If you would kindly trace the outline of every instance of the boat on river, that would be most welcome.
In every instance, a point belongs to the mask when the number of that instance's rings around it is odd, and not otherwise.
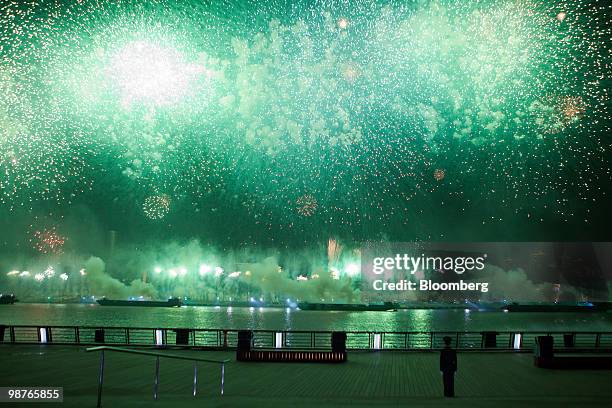
[[[529,303],[525,304],[513,303],[502,306],[502,311],[513,312],[590,312],[607,312],[608,310],[612,310],[610,302],[582,302],[578,303]]]
[[[0,304],[13,304],[18,301],[14,294],[0,294]]]
[[[104,298],[97,300],[97,303],[103,306],[128,306],[151,307],[179,307],[183,304],[179,298],[174,297],[169,299],[165,301],[147,300],[116,300]]]
[[[398,305],[392,302],[364,304],[352,304],[330,303],[316,303],[300,302],[297,307],[301,310],[330,311],[397,311]]]

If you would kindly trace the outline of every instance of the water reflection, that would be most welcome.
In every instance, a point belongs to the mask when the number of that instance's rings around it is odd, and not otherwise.
[[[207,307],[157,308],[122,307],[107,307],[75,304],[61,305],[39,304],[16,304],[0,307],[0,320],[1,324],[111,326],[146,327],[178,327],[243,329],[292,330],[310,330],[383,331],[475,331],[490,330],[527,331],[531,330],[608,331],[612,328],[612,312],[587,314],[579,313],[507,313],[454,310],[401,310],[393,312],[304,311],[285,308],[229,308]]]
[[[292,315],[293,315],[290,308],[286,308],[285,311],[285,330],[292,330]]]
[[[413,323],[408,331],[432,331],[433,310],[416,309],[408,311],[408,314],[403,316],[412,317],[412,323]]]

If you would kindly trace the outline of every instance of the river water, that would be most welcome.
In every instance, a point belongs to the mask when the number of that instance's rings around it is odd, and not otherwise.
[[[612,331],[612,313],[513,313],[454,310],[401,310],[394,312],[305,311],[279,308],[214,307],[151,308],[106,306],[79,304],[18,304],[0,306],[0,324],[35,325],[125,326],[132,327],[181,327],[219,329],[315,330],[376,331],[477,331],[486,330],[509,331]]]

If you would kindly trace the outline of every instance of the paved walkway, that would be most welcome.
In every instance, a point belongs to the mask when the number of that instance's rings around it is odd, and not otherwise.
[[[608,406],[612,398],[612,370],[549,370],[534,368],[531,354],[485,353],[460,353],[456,387],[457,398],[451,400],[442,398],[441,376],[438,370],[438,354],[428,352],[373,352],[349,353],[349,362],[342,364],[237,363],[232,352],[172,351],[173,354],[183,354],[215,359],[232,358],[226,366],[225,396],[219,396],[220,370],[218,366],[199,363],[198,396],[194,399],[191,395],[193,363],[181,360],[161,360],[159,400],[153,404],[152,391],[155,357],[107,353],[103,402],[104,407],[176,407],[187,406],[250,407],[419,406],[522,407],[527,406],[559,407],[574,406]],[[85,353],[84,348],[57,346],[20,346],[0,345],[0,386],[64,386],[64,404],[44,404],[43,407],[95,407],[99,354]],[[21,406],[30,407],[40,405],[29,403]]]

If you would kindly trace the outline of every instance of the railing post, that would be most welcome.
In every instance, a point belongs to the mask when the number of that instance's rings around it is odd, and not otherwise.
[[[80,340],[79,327],[77,326],[74,327],[75,333],[75,340],[76,344],[80,344]]]
[[[197,391],[197,361],[194,361],[194,371],[193,390],[193,395],[195,398]]]
[[[105,359],[104,350],[102,350],[100,355],[99,372],[98,386],[97,401],[97,408],[100,408],[101,406],[102,388],[103,384],[104,370]]]
[[[156,401],[158,396],[159,376],[159,369],[160,359],[158,355],[156,358],[155,376],[154,383],[154,398]]]
[[[225,395],[224,394],[224,378],[225,368],[224,370],[225,365],[226,364],[222,363],[221,370],[221,396]]]

